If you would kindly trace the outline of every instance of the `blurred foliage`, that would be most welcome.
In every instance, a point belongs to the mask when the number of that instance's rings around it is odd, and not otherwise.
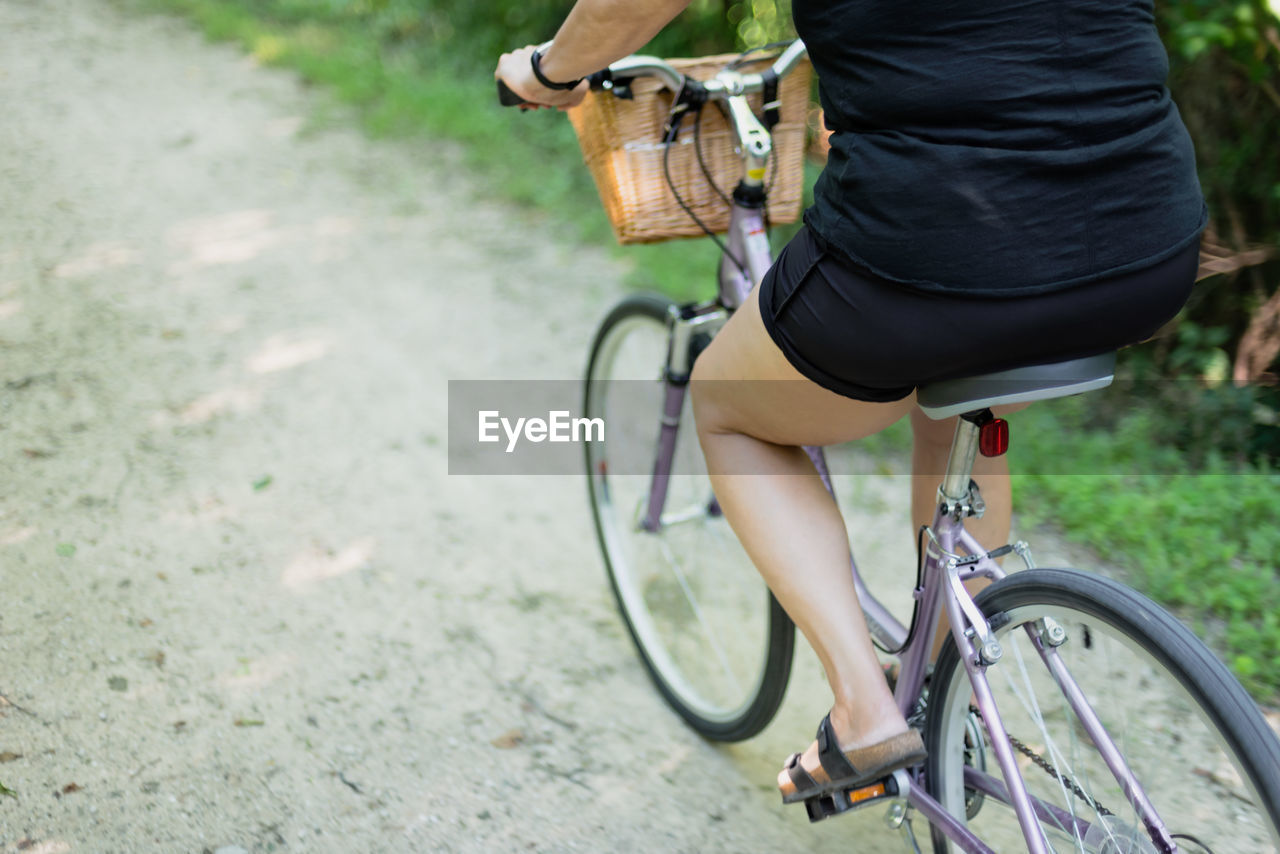
[[[273,17],[292,16],[338,15],[373,32],[389,45],[406,43],[447,44],[456,52],[466,52],[485,62],[513,46],[542,42],[553,35],[573,4],[564,0],[524,0],[520,2],[476,3],[469,0],[260,0],[255,5]],[[658,54],[693,56],[735,50],[795,36],[791,26],[789,0],[694,0],[675,26],[668,28],[652,42],[649,49]]]
[[[1231,365],[1225,348],[1231,333],[1223,326],[1204,327],[1186,316],[1158,341],[1122,352],[1118,375],[1127,395],[1092,399],[1092,429],[1108,432],[1119,430],[1124,421],[1135,418],[1135,405],[1141,408],[1144,441],[1177,456],[1180,471],[1202,471],[1212,457],[1221,465],[1233,464],[1245,471],[1252,466],[1280,467],[1280,388],[1271,385],[1234,383],[1230,379]]]
[[[1169,84],[1196,145],[1200,178],[1209,204],[1216,240],[1235,251],[1257,244],[1280,246],[1280,84],[1280,25],[1277,21],[1278,0],[1164,0],[1156,3],[1158,22],[1171,58]],[[1169,327],[1159,342],[1128,362],[1138,376],[1199,377],[1208,389],[1159,394],[1155,401],[1169,414],[1195,423],[1221,424],[1222,452],[1234,458],[1242,452],[1255,461],[1280,462],[1280,442],[1276,428],[1280,402],[1273,388],[1228,388],[1220,385],[1240,356],[1241,342],[1259,310],[1280,284],[1280,261],[1232,275],[1215,277],[1198,286],[1179,323]],[[1204,437],[1205,430],[1186,429],[1182,448],[1190,437]],[[1274,371],[1263,379],[1274,384]]]
[[[1280,137],[1280,29],[1274,9],[1264,0],[1162,0],[1155,5],[1171,63],[1170,84],[1185,121],[1196,142],[1202,180],[1222,236],[1233,242],[1254,241],[1280,243],[1280,160],[1275,149]]]

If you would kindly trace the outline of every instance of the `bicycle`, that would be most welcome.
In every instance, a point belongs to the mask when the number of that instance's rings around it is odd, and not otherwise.
[[[868,590],[851,555],[851,571],[875,644],[900,663],[893,694],[907,721],[924,732],[927,762],[858,789],[837,791],[804,801],[811,822],[881,803],[911,851],[921,851],[912,820],[924,818],[934,852],[1071,851],[1111,854],[1186,851],[1220,854],[1280,849],[1280,745],[1248,694],[1200,640],[1152,601],[1115,581],[1074,569],[1036,569],[1028,546],[1021,542],[986,551],[964,528],[964,520],[984,513],[981,494],[969,475],[977,454],[1000,455],[1008,446],[1008,425],[990,407],[1083,393],[1111,384],[1115,358],[1112,354],[927,385],[918,390],[919,404],[931,418],[959,417],[933,523],[919,531],[912,621],[901,624]],[[762,211],[769,136],[744,99],[765,84],[764,76],[729,70],[704,83],[692,82],[660,59],[636,56],[618,62],[592,81],[598,87],[652,75],[671,91],[726,104],[742,152],[743,176],[734,196],[715,300],[681,305],[648,293],[626,297],[610,311],[597,331],[588,363],[583,411],[608,423],[608,442],[585,445],[588,483],[595,525],[615,597],[640,657],[661,694],[692,728],[712,740],[737,741],[756,735],[775,715],[790,675],[795,628],[745,557],[719,511],[689,425],[687,381],[697,355],[771,264]],[[929,664],[935,625],[944,610],[952,628],[934,665]],[[784,77],[805,52],[797,41],[779,55],[771,71]],[[822,448],[809,448],[816,470],[834,496]],[[995,582],[973,597],[962,583],[981,576]],[[1007,574],[996,560],[1012,553],[1025,569]]]

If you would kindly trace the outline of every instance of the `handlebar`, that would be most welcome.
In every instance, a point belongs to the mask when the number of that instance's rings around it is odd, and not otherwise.
[[[653,77],[658,79],[667,90],[677,93],[687,86],[701,88],[708,100],[724,100],[730,97],[759,91],[764,87],[765,73],[740,74],[723,72],[706,81],[694,81],[662,59],[650,56],[632,55],[612,64],[607,68],[588,77],[591,88],[596,90],[619,87],[624,81],[641,77]],[[791,42],[773,63],[770,70],[780,79],[790,73],[806,54],[806,48],[800,39]],[[497,83],[500,103],[504,106],[521,106],[527,103],[499,79]]]
[[[515,106],[522,106],[526,104],[525,100],[506,85],[500,78],[497,82],[497,86],[499,101],[501,105],[506,107]]]
[[[694,81],[662,59],[650,56],[634,55],[611,64],[609,68],[590,77],[593,88],[604,88],[605,82],[638,77],[656,77],[669,91],[678,92],[687,84],[696,84],[702,88],[709,100],[721,100],[731,96],[757,92],[763,88],[765,75],[761,73],[737,74],[736,79],[726,76],[724,72],[706,81]],[[806,54],[806,49],[802,41],[798,39],[791,42],[773,63],[770,69],[779,79],[789,74]]]

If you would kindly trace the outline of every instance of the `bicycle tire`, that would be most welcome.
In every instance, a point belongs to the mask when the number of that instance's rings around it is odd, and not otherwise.
[[[1005,655],[987,672],[1007,733],[1028,749],[1013,745],[1030,793],[1090,825],[1084,833],[1070,822],[1040,820],[1053,849],[1108,854],[1143,854],[1157,849],[1075,719],[1021,626],[1047,615],[1066,630],[1066,641],[1058,649],[1182,851],[1220,853],[1275,850],[1280,846],[1280,743],[1243,687],[1194,634],[1151,600],[1115,581],[1075,570],[1039,569],[1012,574],[976,596],[978,606],[997,629]],[[948,637],[933,674],[928,695],[926,790],[995,850],[1026,850],[1014,811],[996,797],[974,798],[974,789],[964,787],[965,750],[974,751],[962,728],[980,717],[970,705],[971,690],[954,641]],[[937,828],[932,829],[937,854],[955,850]],[[987,754],[986,766],[998,777],[994,755]],[[1037,753],[1053,771],[1026,754]]]
[[[629,633],[654,684],[671,707],[696,731],[714,741],[739,741],[755,735],[772,720],[787,688],[794,646],[794,625],[757,574],[723,517],[716,512],[686,398],[680,425],[668,507],[693,507],[691,512],[662,515],[690,517],[650,534],[638,525],[651,477],[640,473],[652,471],[662,409],[663,374],[669,342],[668,317],[673,303],[657,295],[636,294],[619,301],[600,325],[591,349],[584,392],[584,415],[605,419],[605,442],[587,443],[585,457],[592,516],[613,593]]]

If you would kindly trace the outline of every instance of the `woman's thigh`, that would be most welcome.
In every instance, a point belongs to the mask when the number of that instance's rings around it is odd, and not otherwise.
[[[693,399],[699,432],[739,432],[774,444],[826,446],[859,439],[877,432],[899,420],[915,406],[915,393],[893,402],[871,402],[852,399],[823,388],[796,371],[766,331],[760,315],[757,287],[698,359],[693,374]]]

